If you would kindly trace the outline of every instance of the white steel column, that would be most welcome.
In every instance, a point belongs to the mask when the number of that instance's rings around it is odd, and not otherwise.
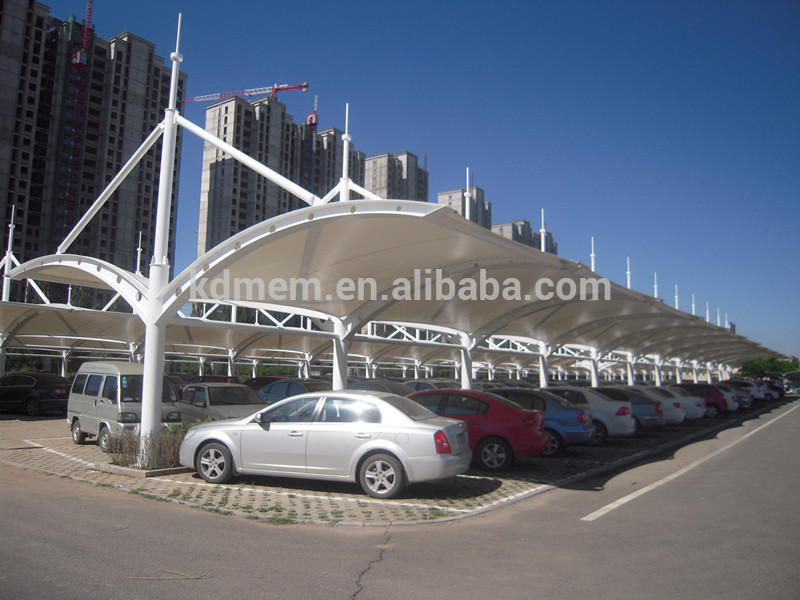
[[[13,242],[15,226],[15,217],[16,207],[12,203],[11,217],[9,225],[9,230],[7,244],[7,248],[4,260],[4,273],[2,291],[2,302],[8,302],[10,295],[10,280],[7,276],[7,274],[13,267],[12,261],[13,251]],[[4,367],[0,374],[5,372]]]
[[[165,112],[155,229],[154,250],[149,272],[148,301],[144,317],[145,331],[145,344],[142,393],[142,408],[140,428],[140,466],[146,467],[155,466],[155,445],[160,434],[162,381],[164,370],[165,323],[161,319],[164,307],[161,295],[169,280],[168,246],[170,210],[172,191],[177,127],[176,120],[177,91],[179,76],[179,67],[182,57],[179,52],[181,17],[179,14],[176,50],[170,56],[172,68],[169,104]],[[149,437],[150,443],[145,443]]]
[[[654,381],[656,386],[661,386],[662,384],[661,367],[663,363],[661,356],[655,356],[653,363],[653,367]]]
[[[460,351],[461,357],[460,380],[462,389],[471,389],[471,382],[472,362],[471,353],[472,341],[467,334],[460,334],[460,338],[462,346]]]
[[[634,356],[633,353],[628,353],[628,360],[626,364],[627,380],[628,385],[634,385],[635,381],[634,364],[636,363],[637,357]]]
[[[343,322],[338,319],[331,319],[333,324],[333,329],[336,336],[332,341],[333,345],[333,360],[332,389],[337,391],[347,389],[348,346],[346,328]]]
[[[597,364],[599,357],[599,352],[597,348],[591,347],[591,357],[589,361],[590,367],[590,371],[591,383],[592,387],[596,387],[599,385]]]
[[[548,358],[552,350],[546,343],[539,343],[539,355],[538,359],[539,365],[539,382],[540,388],[546,388],[548,385],[548,379],[547,375],[548,369]]]

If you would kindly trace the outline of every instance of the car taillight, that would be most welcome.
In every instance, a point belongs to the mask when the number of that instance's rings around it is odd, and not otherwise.
[[[67,390],[63,388],[55,388],[53,393],[57,396],[63,396],[67,395]]]
[[[662,405],[661,402],[657,402],[656,405],[656,412],[658,413],[662,413],[663,411]]]
[[[528,426],[535,426],[536,424],[536,418],[532,415],[531,415],[524,418],[524,423]]]
[[[448,440],[445,434],[442,430],[438,430],[434,435],[434,440],[437,454],[446,454],[451,453],[451,448]]]
[[[578,421],[582,423],[587,423],[589,420],[589,413],[585,411],[583,411],[579,414],[578,419]]]
[[[617,415],[615,416],[625,416],[629,414],[631,412],[629,407],[625,406],[619,408],[615,414]]]
[[[674,408],[679,409],[681,408],[681,403],[679,402],[674,402],[673,404]]]

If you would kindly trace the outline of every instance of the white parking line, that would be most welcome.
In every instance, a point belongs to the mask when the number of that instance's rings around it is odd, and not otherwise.
[[[673,473],[633,493],[627,495],[581,518],[580,521],[593,521],[601,517],[619,507],[675,479],[717,455],[729,449],[737,444],[753,435],[762,429],[774,423],[800,407],[799,404],[786,412],[765,423],[731,443],[713,452],[702,458],[695,461]]]

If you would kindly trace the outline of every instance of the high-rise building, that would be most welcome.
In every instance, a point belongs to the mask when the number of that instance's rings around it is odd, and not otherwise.
[[[469,214],[467,214],[467,190],[466,188],[438,193],[438,204],[448,206],[462,216],[479,225],[487,229],[491,229],[492,223],[492,207],[491,202],[484,200],[484,190],[476,186],[471,186],[470,191]]]
[[[532,229],[530,223],[526,220],[520,219],[500,224],[492,225],[491,230],[495,233],[513,241],[541,250],[541,232]],[[545,252],[558,255],[558,245],[554,240],[551,232],[545,230]]]
[[[341,130],[333,128],[316,132],[316,117],[297,125],[283,103],[269,96],[251,101],[236,96],[207,105],[205,130],[304,188],[321,197],[338,184],[342,176],[344,149]],[[197,251],[198,256],[233,235],[263,220],[305,206],[304,202],[233,159],[214,146],[207,143],[204,147]],[[363,187],[364,179],[364,154],[350,147],[349,178]]]
[[[50,15],[48,6],[25,0],[4,0],[0,5],[0,36],[4,42],[0,62],[0,212],[9,223],[13,205],[16,209],[13,252],[22,261],[54,252],[86,210],[162,119],[168,105],[171,70],[155,52],[154,44],[127,31],[104,41],[73,17],[64,21]],[[136,266],[139,233],[142,238],[142,269],[146,269],[153,245],[161,151],[158,141],[67,251],[96,257],[132,271]],[[180,131],[175,159],[170,226],[169,260],[174,263],[175,227],[180,147]],[[187,74],[180,74],[178,96],[181,109]],[[7,243],[8,228],[3,227],[3,248]]]
[[[402,199],[428,202],[428,172],[420,166],[417,156],[409,152],[402,152],[393,154],[385,153],[367,157],[365,168],[365,188],[370,191],[386,199]]]

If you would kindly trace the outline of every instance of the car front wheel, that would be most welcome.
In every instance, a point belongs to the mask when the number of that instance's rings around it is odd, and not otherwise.
[[[359,471],[359,482],[365,493],[374,498],[394,498],[401,492],[405,485],[403,468],[399,460],[388,454],[375,454],[368,457],[363,463]]]
[[[513,455],[512,450],[507,442],[499,438],[489,438],[481,441],[475,449],[474,458],[478,467],[484,470],[494,472],[503,470],[509,468],[513,460]]]
[[[716,405],[710,404],[708,405],[707,405],[705,413],[707,418],[714,418],[718,417],[720,412],[718,407]]]
[[[79,445],[84,443],[86,439],[87,434],[83,432],[81,428],[80,421],[76,419],[72,424],[71,428],[72,438],[73,442]]]
[[[231,453],[226,446],[220,443],[215,442],[205,445],[197,455],[195,462],[195,466],[197,471],[206,482],[222,484],[230,480],[233,474],[233,465]]]

